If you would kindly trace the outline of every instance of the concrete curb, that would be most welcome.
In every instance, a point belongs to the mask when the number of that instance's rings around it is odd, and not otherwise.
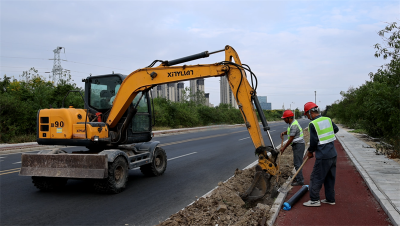
[[[57,148],[64,147],[66,146],[57,146],[53,145],[55,146],[49,146],[35,147],[29,148],[15,149],[0,151],[0,156],[3,155],[19,153],[29,152],[33,151],[42,150],[47,150]]]
[[[44,150],[56,148],[67,147],[76,147],[74,146],[52,145],[53,146],[42,145],[38,147],[37,142],[25,142],[27,143],[5,144],[1,144],[0,146],[0,155],[29,152],[39,150]],[[153,131],[153,137],[160,137],[179,134],[184,133],[190,133],[211,130],[213,130],[229,128],[244,127],[244,124],[236,124],[234,125],[219,125],[199,127],[189,128],[175,129],[167,130]],[[15,145],[16,149],[12,149]],[[275,122],[268,122],[270,123],[276,123]],[[22,147],[26,145],[26,148]],[[5,150],[1,150],[2,149],[7,149]]]
[[[355,166],[357,170],[360,174],[366,183],[371,192],[379,203],[382,208],[389,217],[393,225],[398,226],[400,223],[400,216],[398,212],[393,206],[391,203],[390,199],[382,192],[381,192],[379,188],[372,179],[368,173],[358,161],[354,156],[353,154],[347,146],[343,139],[340,136],[336,135],[337,138]]]
[[[0,156],[1,155],[20,153],[29,152],[39,150],[46,150],[55,148],[68,147],[76,147],[74,146],[52,145],[50,146],[46,145],[42,145],[38,146],[37,142],[25,142],[27,143],[8,144],[4,144],[0,145]],[[182,133],[188,133],[204,131],[209,130],[214,130],[228,128],[244,127],[244,124],[237,124],[233,125],[220,125],[200,127],[188,128],[176,129],[156,131],[153,131],[153,137],[160,137],[179,134]],[[12,149],[15,145],[16,149]],[[1,150],[2,149],[7,149],[5,150]]]
[[[157,137],[171,135],[182,133],[195,132],[210,130],[222,129],[232,127],[230,128],[241,127],[245,127],[245,125],[243,124],[236,124],[232,125],[217,125],[211,126],[197,127],[191,128],[173,129],[167,130],[153,131],[154,138],[155,137]],[[273,121],[271,122],[267,122],[271,124],[279,121]]]
[[[285,199],[286,199],[288,193],[282,194],[284,193],[279,193],[279,194],[275,201],[271,207],[270,212],[273,216],[267,221],[267,225],[270,226],[272,226],[275,222],[277,218]],[[305,148],[305,150],[303,155],[304,157],[306,153],[309,146],[308,144]],[[291,179],[290,176],[285,183],[282,186],[289,183]],[[292,174],[295,174],[295,169],[293,169],[294,173]],[[287,140],[283,143],[286,144]]]
[[[213,126],[197,127],[191,128],[173,129],[167,130],[153,131],[153,137],[158,137],[172,135],[182,133],[189,133],[203,131],[211,130],[222,129],[231,127],[232,128],[239,127],[243,127],[246,125],[242,124],[237,124],[233,125],[217,125]]]

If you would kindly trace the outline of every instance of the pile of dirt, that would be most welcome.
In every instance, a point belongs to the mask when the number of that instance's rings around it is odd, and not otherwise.
[[[261,199],[254,201],[245,202],[240,198],[239,194],[244,193],[251,184],[255,173],[255,167],[243,170],[236,169],[234,176],[225,182],[219,182],[217,188],[207,197],[202,197],[193,203],[177,213],[172,215],[165,221],[160,223],[159,226],[197,225],[257,225],[267,221],[272,213],[270,213],[270,208],[276,198],[271,196],[271,192],[274,188],[279,188],[293,173],[293,156],[291,146],[289,146],[276,162],[280,161],[281,169],[281,175],[277,178],[272,176],[270,189],[265,196]],[[309,133],[305,131],[305,137]]]

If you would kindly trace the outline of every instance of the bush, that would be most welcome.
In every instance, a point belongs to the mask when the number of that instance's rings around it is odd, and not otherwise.
[[[384,58],[392,57],[390,63],[382,66],[377,72],[369,74],[371,80],[357,88],[349,88],[347,92],[341,92],[342,100],[336,102],[327,108],[326,115],[339,121],[343,124],[355,129],[360,129],[366,131],[370,136],[383,138],[388,143],[394,146],[398,156],[400,153],[400,98],[400,58],[398,54],[400,49],[400,31],[395,22],[378,33],[382,36],[386,33],[392,34],[388,39],[384,39],[387,43],[388,49],[392,48],[392,51],[382,47],[378,44],[374,45],[377,50],[375,56],[378,57],[382,54]]]
[[[36,134],[36,121],[37,113],[39,109],[49,108],[50,106],[57,108],[61,107],[62,101],[69,90],[75,90],[79,89],[73,84],[69,84],[66,80],[61,80],[55,87],[52,82],[47,81],[40,76],[34,68],[30,69],[31,74],[23,72],[26,75],[30,75],[29,79],[19,81],[15,79],[11,81],[11,78],[4,76],[0,83],[0,142],[9,142],[13,140],[17,137],[22,140],[30,139],[32,134]],[[65,100],[66,105],[64,106],[72,105],[77,108],[84,108],[84,103],[80,95],[72,93]]]

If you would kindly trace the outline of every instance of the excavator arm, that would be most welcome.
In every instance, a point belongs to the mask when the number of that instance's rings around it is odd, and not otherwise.
[[[148,90],[157,85],[202,78],[213,77],[226,76],[230,85],[232,91],[235,95],[236,100],[254,144],[255,148],[265,147],[257,117],[251,100],[259,101],[255,97],[256,93],[249,83],[244,74],[241,62],[235,50],[229,46],[225,46],[225,61],[213,64],[173,66],[166,66],[163,64],[154,68],[145,68],[139,69],[133,72],[123,81],[115,98],[110,112],[106,122],[110,128],[115,127],[122,116],[134,99],[140,92]],[[266,121],[265,126],[267,127]]]
[[[111,130],[114,128],[135,97],[157,85],[201,78],[226,76],[239,107],[246,126],[254,145],[259,158],[259,166],[270,174],[274,175],[278,172],[275,163],[269,160],[267,152],[271,152],[276,155],[275,148],[269,132],[269,128],[257,99],[255,90],[249,83],[245,75],[245,68],[242,64],[236,51],[231,46],[226,46],[225,49],[211,53],[205,52],[171,61],[163,61],[158,67],[150,67],[139,69],[128,75],[121,85],[115,98],[110,112],[106,122]],[[213,64],[184,65],[182,66],[169,66],[204,57],[214,53],[225,51],[225,61]],[[268,149],[264,142],[256,113],[253,106],[254,101],[263,125],[264,129],[268,134],[272,147]],[[119,140],[118,130],[115,134],[110,136],[112,140]],[[128,122],[132,117],[127,117]]]

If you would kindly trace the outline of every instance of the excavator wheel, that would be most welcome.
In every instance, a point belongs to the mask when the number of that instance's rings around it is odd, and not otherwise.
[[[108,170],[108,177],[104,179],[95,180],[93,186],[94,184],[94,189],[99,192],[112,193],[116,194],[119,193],[125,189],[128,179],[128,166],[127,162],[123,156],[119,156],[111,163],[109,163]]]
[[[62,188],[66,184],[68,179],[66,178],[48,177],[44,177],[32,176],[32,182],[34,185],[34,186],[43,191],[49,191],[56,190]]]
[[[167,166],[167,158],[165,150],[159,147],[156,147],[155,152],[154,150],[153,160],[151,163],[144,165],[140,167],[141,172],[146,176],[158,176],[162,175],[165,171]]]

